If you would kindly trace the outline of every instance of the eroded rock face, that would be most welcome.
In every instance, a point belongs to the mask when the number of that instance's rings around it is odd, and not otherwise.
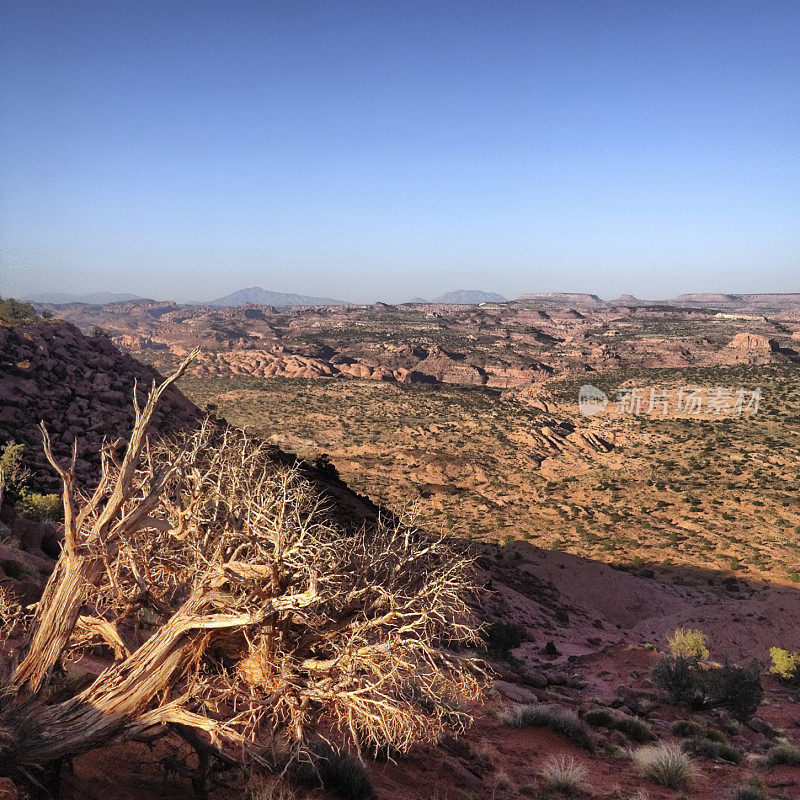
[[[25,459],[34,473],[34,484],[54,491],[58,486],[57,477],[44,457],[38,423],[43,421],[50,434],[55,455],[66,462],[71,456],[73,442],[77,441],[76,473],[79,481],[91,483],[96,477],[99,466],[99,449],[105,437],[125,436],[132,426],[134,417],[132,402],[134,383],[138,383],[138,398],[143,401],[153,381],[160,379],[157,371],[120,352],[105,336],[85,336],[79,329],[66,322],[42,322],[13,326],[0,326],[0,443],[11,440],[25,444]],[[198,409],[176,389],[171,389],[165,396],[155,418],[155,429],[166,432],[180,428],[198,416]]]
[[[642,303],[615,307],[598,301],[578,303],[590,295],[552,295],[538,307],[530,301],[491,306],[428,304],[275,308],[269,306],[207,307],[136,301],[100,306],[59,306],[54,312],[89,332],[97,325],[108,332],[115,344],[166,370],[198,344],[204,353],[190,370],[192,375],[222,378],[235,375],[316,379],[337,378],[405,383],[441,383],[503,390],[533,386],[554,376],[630,368],[653,368],[800,361],[791,333],[797,326],[796,312],[788,311],[776,320],[740,313],[750,306],[736,306],[734,315],[698,307],[679,308]]]
[[[754,334],[747,332],[743,332],[736,335],[727,346],[734,349],[753,351],[751,350],[769,352],[777,349],[777,342],[764,336]]]

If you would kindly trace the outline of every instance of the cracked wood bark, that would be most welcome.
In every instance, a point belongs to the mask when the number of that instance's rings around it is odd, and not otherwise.
[[[215,721],[199,717],[169,703],[147,710],[158,694],[166,691],[197,654],[199,640],[210,630],[245,627],[259,623],[268,615],[278,611],[303,608],[315,600],[313,593],[278,598],[258,614],[199,614],[197,608],[203,604],[203,597],[191,599],[131,656],[101,673],[92,685],[73,698],[54,706],[43,706],[37,703],[22,704],[16,713],[7,718],[6,725],[14,730],[13,736],[4,738],[0,747],[0,760],[12,753],[16,765],[38,764],[80,755],[124,735],[130,735],[154,725],[171,722],[192,724],[214,734]]]
[[[128,500],[135,471],[146,443],[153,413],[162,395],[184,372],[199,351],[195,350],[184,360],[176,371],[158,386],[154,384],[143,409],[139,407],[134,389],[135,425],[110,496],[100,508],[108,486],[105,473],[93,495],[78,514],[76,501],[74,468],[77,451],[74,446],[71,466],[66,469],[57,463],[53,455],[47,430],[42,426],[45,454],[62,479],[65,525],[64,547],[37,608],[26,654],[12,676],[13,686],[26,688],[34,694],[38,691],[67,646],[85,602],[85,585],[91,584],[98,571],[103,569],[103,562],[98,556],[86,553],[81,546],[82,542],[103,544],[106,550],[113,547],[121,532],[143,521],[156,501],[165,476],[156,476],[148,494],[127,517],[119,518],[124,502]],[[97,520],[86,530],[88,519],[99,510]]]

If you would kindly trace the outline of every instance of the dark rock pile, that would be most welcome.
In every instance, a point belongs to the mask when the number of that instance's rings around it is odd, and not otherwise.
[[[25,444],[25,463],[33,472],[32,484],[41,490],[56,491],[60,485],[57,476],[44,457],[38,422],[43,421],[49,430],[56,457],[67,461],[77,438],[76,476],[83,485],[94,483],[99,469],[99,450],[104,438],[124,437],[132,427],[134,416],[132,402],[134,383],[138,383],[138,396],[142,403],[153,381],[159,379],[157,371],[120,352],[105,336],[87,336],[69,322],[45,322],[0,326],[0,445],[10,440]],[[198,409],[177,390],[171,389],[164,397],[155,415],[154,426],[159,433],[177,430],[198,417]]]

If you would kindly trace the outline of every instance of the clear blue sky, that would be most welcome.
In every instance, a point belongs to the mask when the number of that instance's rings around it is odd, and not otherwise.
[[[513,297],[527,291],[592,291],[609,298],[626,291],[649,299],[689,291],[800,291],[800,2],[687,0],[507,2],[232,0],[90,1],[0,0],[0,248],[0,291],[128,291],[162,298],[207,299],[247,286],[367,301],[396,301],[458,288],[483,288]]]

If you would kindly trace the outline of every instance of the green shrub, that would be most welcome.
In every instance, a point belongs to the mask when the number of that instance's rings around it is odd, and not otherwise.
[[[37,317],[34,307],[30,303],[18,301],[12,298],[0,298],[0,323],[4,323],[11,324],[19,322],[34,321]]]
[[[681,746],[684,751],[696,756],[701,756],[712,759],[720,759],[735,764],[739,762],[743,756],[743,752],[729,743],[710,740],[704,736],[700,735],[691,738],[684,741]]]
[[[678,720],[673,723],[670,730],[672,734],[679,737],[686,738],[703,734],[706,729],[706,727],[692,720]]]
[[[656,784],[675,789],[683,789],[692,780],[696,773],[692,762],[688,755],[675,745],[667,744],[660,744],[639,748],[634,755],[634,761],[640,774],[644,777]]]
[[[699,671],[699,687],[703,708],[723,707],[730,711],[733,717],[741,722],[747,721],[756,711],[763,698],[763,688],[761,684],[758,662],[754,661],[747,667],[735,665],[726,665],[722,667]]]
[[[638,717],[628,716],[621,716],[616,719],[615,726],[616,730],[620,731],[632,741],[639,743],[649,741],[654,738],[650,725],[644,720]]]
[[[293,780],[301,785],[314,788],[321,788],[332,793],[345,800],[374,800],[376,795],[366,768],[355,758],[345,751],[337,748],[326,741],[312,742],[309,748],[309,759],[300,761],[295,764],[292,774]]]
[[[726,737],[718,730],[701,724],[691,720],[680,720],[672,724],[671,733],[682,738],[690,738],[700,736],[711,741],[720,742],[724,742]]]
[[[593,727],[601,727],[619,731],[635,742],[645,742],[653,738],[652,732],[648,723],[639,717],[628,716],[620,713],[614,712],[606,708],[592,708],[582,715],[583,721]]]
[[[673,635],[668,640],[670,652],[674,657],[682,657],[687,659],[704,660],[709,657],[709,651],[706,645],[706,636],[702,631],[695,629],[685,629],[681,628],[674,631]]]
[[[28,484],[31,474],[30,470],[23,466],[24,445],[9,441],[0,450],[0,467],[4,480],[4,500],[13,506],[20,515],[36,521],[56,520],[62,518],[62,504],[59,494],[43,494],[29,491]]]
[[[589,725],[593,727],[613,728],[615,723],[616,715],[606,708],[594,708],[587,711],[582,715],[582,719]]]
[[[773,646],[770,650],[770,656],[772,663],[769,673],[777,675],[784,680],[792,682],[800,682],[800,652],[794,652]]]
[[[62,516],[63,512],[62,500],[58,494],[51,494],[29,493],[25,492],[16,505],[16,509],[22,516],[39,522],[59,520]]]
[[[766,796],[761,788],[753,785],[743,784],[736,787],[733,792],[732,800],[766,800]]]
[[[526,638],[525,630],[519,625],[497,621],[484,626],[482,633],[486,649],[489,654],[499,658],[509,658],[511,650],[519,646]]]
[[[669,693],[672,702],[697,710],[721,707],[726,708],[737,720],[744,722],[754,714],[763,697],[763,691],[758,663],[754,661],[747,667],[732,665],[705,669],[694,659],[679,656],[662,658],[656,663],[653,673],[654,682]]]
[[[771,767],[779,765],[791,766],[795,767],[800,766],[800,749],[785,740],[776,744],[767,751],[764,762],[767,767]]]
[[[594,752],[595,744],[587,726],[574,712],[559,706],[547,704],[531,704],[527,705],[516,705],[504,715],[504,720],[509,726],[518,728],[529,727],[543,727],[561,735],[590,752]]]
[[[656,662],[653,671],[653,679],[657,686],[667,691],[672,702],[679,705],[691,705],[695,695],[696,679],[696,663],[684,657],[663,657]]]
[[[4,500],[12,505],[16,504],[26,490],[31,475],[30,470],[23,466],[24,444],[17,443],[12,440],[3,445],[0,451],[0,470],[3,474],[5,483],[4,490]]]

